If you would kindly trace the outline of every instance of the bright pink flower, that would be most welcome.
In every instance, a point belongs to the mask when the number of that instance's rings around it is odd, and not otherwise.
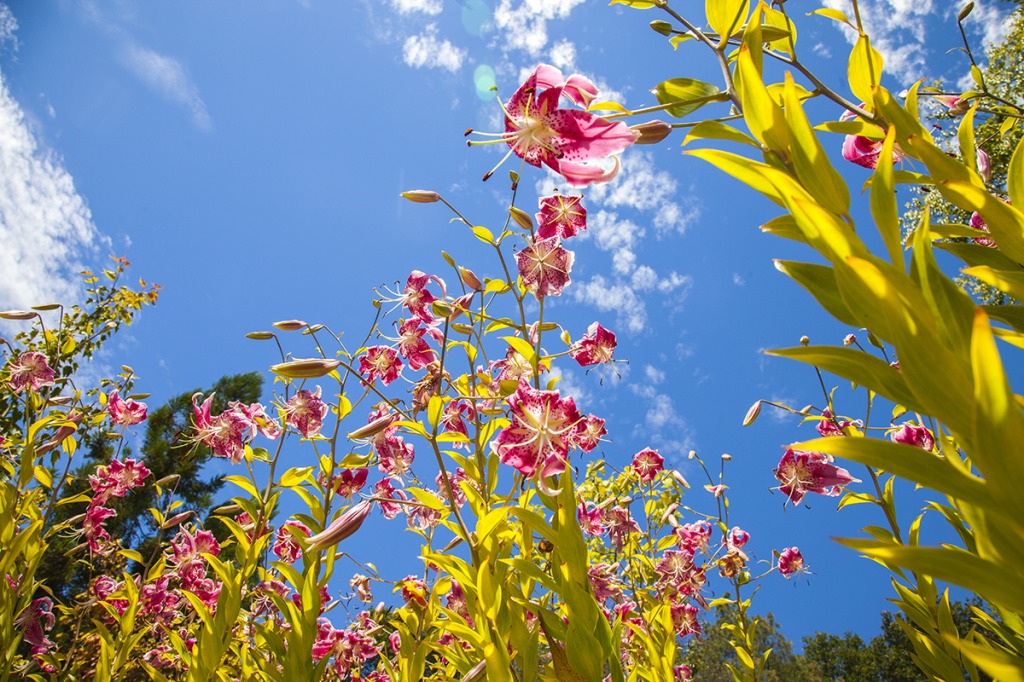
[[[213,418],[210,413],[214,396],[211,394],[200,406],[197,399],[202,395],[198,393],[193,396],[194,413],[196,434],[195,439],[210,448],[214,456],[228,458],[234,463],[239,463],[243,457],[245,444],[252,440],[257,430],[254,422],[245,414],[236,410],[228,410]]]
[[[586,210],[581,204],[582,196],[567,196],[560,194],[541,198],[539,202],[540,210],[535,216],[538,224],[537,236],[542,239],[553,237],[564,239],[574,236],[581,230],[586,229]]]
[[[110,415],[113,422],[118,425],[126,427],[138,424],[144,421],[147,416],[147,407],[145,403],[138,402],[132,399],[124,400],[120,397],[119,393],[115,390],[110,392],[108,396],[108,402],[107,411]]]
[[[675,528],[674,532],[676,539],[677,546],[682,550],[695,554],[697,551],[706,549],[710,540],[712,529],[709,523],[705,521],[698,521],[691,524],[686,524]]]
[[[26,387],[37,393],[42,387],[54,385],[55,371],[48,366],[46,356],[41,352],[30,351],[21,354],[16,361],[12,361],[9,365],[10,371],[9,383],[16,393],[20,392]]]
[[[384,478],[376,484],[374,494],[383,514],[386,519],[394,519],[404,508],[401,502],[408,499],[405,493],[395,488],[393,484],[393,479],[389,478]]]
[[[476,418],[476,411],[472,403],[462,400],[453,400],[446,405],[441,424],[446,432],[453,432],[460,433],[468,438],[468,428],[465,420],[472,421]],[[465,443],[460,442],[456,442],[452,444],[455,448],[460,448],[464,447]]]
[[[906,445],[917,447],[926,451],[930,452],[934,449],[935,443],[934,437],[928,428],[908,422],[901,425],[899,429],[891,434],[891,438],[894,442]]]
[[[636,134],[623,122],[612,122],[583,110],[558,108],[562,95],[583,108],[597,95],[597,90],[589,80],[579,75],[572,75],[566,80],[558,69],[548,65],[540,65],[505,105],[505,133],[499,137],[512,148],[506,158],[513,153],[537,168],[543,163],[562,176],[571,184],[580,186],[611,180],[618,171],[618,159],[612,170],[606,170],[582,162],[618,154],[636,141]],[[493,170],[485,175],[486,180]]]
[[[658,583],[660,587],[669,589],[672,593],[682,591],[684,585],[688,585],[691,581],[692,576],[697,569],[694,563],[693,554],[687,551],[667,550],[655,568],[655,572],[658,576]]]
[[[589,566],[588,575],[597,603],[603,604],[610,599],[617,602],[622,598],[622,591],[620,582],[617,575],[617,565],[610,565],[606,563],[600,563]]]
[[[749,533],[738,527],[733,527],[729,534],[727,541],[728,546],[732,547],[741,548],[749,541],[750,537]]]
[[[379,377],[386,386],[398,378],[403,366],[396,350],[386,346],[374,346],[366,349],[365,354],[360,357],[360,373],[366,376],[366,381],[371,382]]]
[[[23,640],[29,644],[32,656],[47,672],[56,672],[51,666],[43,662],[40,657],[50,652],[56,644],[47,638],[45,632],[51,630],[56,622],[52,609],[53,604],[51,599],[47,597],[41,597],[36,599],[14,619],[14,625],[21,632]]]
[[[576,446],[588,453],[593,451],[601,441],[602,437],[608,433],[605,427],[605,420],[593,415],[587,415],[580,423],[577,429],[570,438],[570,445]]]
[[[415,454],[413,445],[404,441],[403,437],[389,436],[380,433],[380,436],[374,439],[374,445],[378,455],[378,469],[388,477],[402,477],[409,471],[414,460]]]
[[[681,664],[673,667],[673,672],[674,682],[687,682],[692,679],[693,672],[686,664]],[[699,622],[697,625],[696,632],[699,633],[700,629]]]
[[[101,505],[105,503],[112,497],[124,497],[131,489],[142,485],[144,480],[151,473],[142,463],[130,458],[122,462],[114,460],[108,465],[97,467],[95,474],[89,476],[89,481],[94,493],[91,505]]]
[[[946,106],[950,113],[960,115],[965,114],[970,108],[970,101],[959,96],[955,95],[936,95],[934,98]]]
[[[617,345],[615,334],[601,326],[598,322],[594,322],[589,327],[586,334],[575,343],[569,350],[569,355],[583,367],[599,364],[608,363],[612,358],[614,350]]]
[[[843,158],[860,166],[870,169],[876,168],[884,143],[882,140],[874,140],[867,137],[855,135],[846,135],[842,149]],[[892,155],[894,164],[899,162],[904,156],[903,152],[898,145],[894,145]],[[841,120],[853,119],[856,115],[848,111],[842,115]]]
[[[257,431],[265,437],[271,440],[276,440],[281,434],[281,429],[278,421],[269,417],[261,403],[254,403],[247,406],[237,401],[229,402],[229,408],[233,413],[249,423],[251,429]]]
[[[497,375],[495,379],[495,384],[493,388],[497,391],[499,382],[508,381],[528,381],[534,376],[533,368],[530,362],[520,353],[510,346],[506,353],[505,359],[492,362],[489,368],[493,371],[497,370]]]
[[[408,527],[426,531],[437,526],[441,519],[441,514],[440,510],[418,504],[414,505],[408,505],[407,516],[407,523]],[[442,497],[430,491],[423,491],[423,495],[432,496],[438,503],[442,503]]]
[[[508,400],[512,421],[492,442],[492,447],[502,463],[512,466],[530,479],[539,473],[539,484],[546,488],[544,481],[547,477],[561,474],[566,468],[570,435],[578,428],[579,416],[573,398],[561,398],[559,392],[535,390],[524,382]]]
[[[641,482],[649,483],[653,481],[659,472],[663,470],[664,458],[655,450],[647,448],[634,455],[632,466]]]
[[[149,616],[154,623],[169,623],[174,619],[175,609],[181,597],[173,590],[169,589],[169,577],[165,575],[159,578],[155,582],[143,585],[139,591],[140,605],[139,617]]]
[[[429,325],[434,323],[434,316],[430,309],[431,304],[438,299],[425,288],[430,281],[436,282],[441,288],[443,297],[446,289],[444,281],[437,276],[429,275],[419,271],[413,271],[408,278],[406,286],[400,300],[410,313]]]
[[[575,255],[561,246],[557,237],[538,239],[515,255],[519,272],[525,287],[539,299],[551,295],[557,296],[570,281],[570,273]]]
[[[449,472],[447,477],[456,503],[460,508],[467,500],[463,487],[459,484],[468,480],[465,470],[461,467],[457,467],[455,472]],[[444,484],[441,472],[439,472],[434,480],[438,490],[437,496],[443,500],[448,501],[448,497],[447,488]]]
[[[621,551],[627,536],[631,533],[639,533],[640,529],[638,524],[632,517],[628,509],[620,506],[616,506],[605,511],[605,520],[609,533],[609,537],[617,551]]]
[[[273,553],[286,563],[293,564],[301,555],[302,550],[298,540],[295,536],[288,528],[293,528],[301,535],[307,538],[311,535],[309,528],[304,524],[296,520],[288,520],[278,531],[272,549]]]
[[[822,419],[816,423],[816,428],[819,434],[823,437],[838,437],[847,435],[846,429],[856,424],[847,420],[837,420],[829,409],[825,408],[822,412]]]
[[[363,488],[366,482],[368,475],[368,469],[364,468],[356,469],[345,469],[339,476],[335,477],[335,492],[347,498],[351,497]]]
[[[219,555],[220,546],[210,530],[198,530],[194,534],[186,528],[182,527],[172,541],[173,559],[174,564],[179,566],[197,560],[201,562],[205,562],[204,553],[215,556]]]
[[[591,509],[592,503],[582,502],[578,505],[577,515],[582,531],[588,535],[599,536],[603,534],[607,531],[607,527],[604,522],[604,510],[595,506]]]
[[[690,604],[677,604],[673,603],[670,608],[673,624],[678,636],[683,637],[692,634],[700,634],[702,628],[698,617],[699,611],[697,607]]]
[[[401,323],[399,330],[400,335],[397,348],[400,355],[408,359],[410,368],[416,371],[425,367],[436,359],[436,354],[423,337],[428,331],[437,341],[443,340],[436,337],[441,333],[434,327],[421,327],[422,320],[417,317]]]
[[[982,178],[987,182],[991,181],[992,173],[990,156],[985,150],[978,148],[976,152],[977,171]]]
[[[847,470],[831,464],[831,459],[825,454],[814,452],[796,451],[788,448],[775,471],[775,476],[782,484],[779,488],[788,498],[791,503],[798,504],[802,499],[807,491],[832,496],[839,495],[841,486],[860,481],[852,477]]]
[[[801,553],[797,547],[792,547],[783,550],[779,556],[778,567],[780,573],[787,578],[795,573],[804,571],[804,560]]]
[[[975,229],[988,233],[989,231],[987,225],[978,212],[973,212],[970,219],[970,226]],[[994,240],[990,237],[973,237],[972,241],[977,244],[988,247],[995,248],[997,246]]]
[[[83,522],[83,529],[90,551],[103,555],[109,552],[108,544],[110,540],[110,536],[102,525],[105,520],[116,515],[116,512],[112,509],[100,506],[90,505],[87,509]]]
[[[317,386],[315,393],[304,389],[299,391],[283,405],[286,424],[297,429],[303,438],[312,438],[319,434],[323,424],[323,419],[327,414],[330,408],[321,400],[321,388]]]

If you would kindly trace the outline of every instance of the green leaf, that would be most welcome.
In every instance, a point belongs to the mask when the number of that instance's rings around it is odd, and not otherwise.
[[[787,72],[785,83],[785,116],[793,141],[790,149],[797,174],[805,188],[827,209],[840,215],[849,213],[850,199],[847,183],[833,166],[808,121],[800,101],[796,85],[791,75]],[[891,172],[891,158],[889,166]]]
[[[961,158],[967,167],[976,172],[978,171],[977,162],[977,154],[975,146],[974,123],[975,112],[977,111],[978,104],[977,101],[963,117],[958,128],[958,140]]]
[[[721,35],[721,44],[724,45],[726,39],[743,26],[750,11],[750,0],[706,0],[705,9],[708,22],[713,31]]]
[[[881,54],[871,46],[869,37],[862,33],[851,51],[848,68],[849,84],[854,95],[864,102],[871,102],[874,97],[874,88],[879,85],[882,74],[883,62]]]
[[[843,12],[837,9],[827,8],[821,8],[812,11],[808,15],[819,15],[824,16],[838,22],[843,23],[853,28],[854,26]]]
[[[852,313],[842,297],[837,284],[834,271],[831,267],[815,264],[776,260],[775,265],[778,270],[791,277],[811,293],[824,309],[846,325],[853,327],[860,326],[858,318]]]
[[[887,250],[891,262],[902,270],[905,266],[901,241],[899,217],[893,174],[893,149],[895,138],[895,129],[890,129],[887,134],[871,181],[870,206],[871,212]]]
[[[704,121],[693,127],[687,135],[682,144],[683,147],[695,140],[705,139],[724,140],[750,145],[760,150],[760,145],[751,137],[731,126],[719,121],[710,120]]]
[[[774,102],[764,85],[749,49],[744,44],[739,51],[737,66],[737,85],[741,99],[744,104],[743,111],[744,119],[755,138],[774,151],[786,156],[790,147],[790,131],[781,108]]]
[[[683,117],[699,108],[710,101],[713,96],[719,94],[720,90],[717,86],[697,80],[688,78],[674,78],[658,84],[652,91],[661,104],[678,104],[665,110],[669,115],[679,118]]]
[[[432,427],[437,428],[441,420],[444,409],[444,402],[440,395],[434,395],[429,398],[427,411],[428,421]]]
[[[493,234],[488,228],[481,226],[473,226],[471,229],[474,235],[481,241],[490,245],[494,245],[495,241]]]
[[[1011,202],[1018,206],[1024,206],[1024,138],[1022,138],[1015,150],[1008,167],[1008,171],[1007,187]]]
[[[885,134],[879,127],[857,118],[849,120],[843,121],[828,121],[815,126],[815,130],[830,132],[847,135],[855,135],[867,138],[876,141],[884,140]]]

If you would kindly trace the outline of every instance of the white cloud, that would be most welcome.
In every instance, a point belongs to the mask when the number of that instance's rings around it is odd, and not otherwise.
[[[548,42],[548,21],[567,18],[576,6],[580,5],[584,0],[510,0],[500,0],[493,14],[493,25],[500,33],[498,39],[501,46],[507,49],[518,49],[526,52],[532,57],[537,57],[542,53]]]
[[[555,387],[560,392],[562,396],[572,396],[578,408],[580,408],[589,401],[591,397],[589,392],[578,383],[576,375],[569,370],[559,366],[553,366],[548,377],[549,379],[560,378]]]
[[[575,300],[593,305],[600,311],[616,313],[618,325],[626,328],[629,332],[638,333],[644,330],[647,321],[646,304],[628,284],[608,282],[602,275],[596,275],[588,281],[574,282],[570,290]]]
[[[51,151],[41,148],[25,121],[25,115],[0,75],[0,245],[0,308],[25,308],[35,305],[58,302],[67,304],[79,302],[82,293],[78,273],[83,269],[82,254],[94,250],[97,244],[108,241],[98,233],[85,202],[76,191],[71,177]]]
[[[18,44],[16,34],[18,27],[17,21],[9,7],[5,4],[0,4],[0,47],[10,46],[12,50],[17,50]]]
[[[549,57],[551,64],[564,71],[574,72],[576,68],[576,49],[574,43],[568,40],[563,39],[555,43],[552,47],[549,53]]]
[[[941,75],[930,72],[928,62],[931,55],[927,25],[928,20],[945,20],[950,39],[942,41],[941,51],[958,43],[954,19],[964,3],[932,0],[861,0],[858,4],[864,30],[871,37],[872,45],[882,53],[885,63],[884,69],[905,85],[923,77]],[[1008,11],[997,7],[993,1],[976,0],[974,11],[965,23],[965,28],[982,38],[983,45],[987,47],[1006,35]],[[854,16],[851,0],[822,0],[822,6],[840,10],[853,22]],[[859,36],[850,27],[834,24],[840,27],[849,43],[854,44]]]
[[[127,42],[122,53],[122,61],[142,82],[168,100],[181,106],[189,112],[195,125],[202,131],[212,131],[212,122],[204,102],[200,95],[197,87],[191,79],[183,65],[175,59],[131,42]]]
[[[391,6],[402,14],[421,13],[433,16],[439,15],[443,9],[443,4],[442,0],[390,0]]]
[[[693,439],[692,432],[687,423],[679,414],[672,398],[668,394],[659,392],[654,385],[660,381],[651,381],[652,373],[655,379],[665,377],[657,370],[649,366],[644,369],[649,382],[644,384],[629,384],[629,390],[645,402],[644,424],[634,428],[634,436],[643,438],[657,447],[663,456],[674,466],[678,465],[683,454],[692,448]]]
[[[467,57],[467,50],[454,46],[448,39],[442,40],[438,38],[436,25],[428,24],[422,34],[407,37],[403,46],[403,59],[405,64],[414,68],[443,68],[453,73],[459,70]]]
[[[623,155],[621,171],[615,179],[608,183],[594,186],[590,189],[588,197],[590,201],[612,208],[627,208],[652,215],[652,222],[659,236],[672,232],[681,234],[701,215],[693,200],[680,197],[678,182],[668,172],[656,169],[651,153],[631,150]]]
[[[646,377],[651,384],[655,385],[663,383],[666,377],[665,372],[656,368],[651,365],[645,365],[644,371]]]
[[[738,273],[733,273],[732,280],[735,286],[744,286],[745,282],[744,278]]]

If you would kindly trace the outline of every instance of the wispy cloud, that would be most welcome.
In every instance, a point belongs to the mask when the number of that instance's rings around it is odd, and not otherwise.
[[[493,24],[499,33],[498,40],[503,48],[522,50],[532,57],[537,57],[542,53],[549,41],[548,24],[551,20],[568,18],[575,7],[581,4],[584,0],[513,0],[500,0],[493,14]]]
[[[182,107],[189,112],[194,124],[201,130],[207,132],[212,130],[212,121],[196,86],[181,63],[176,59],[128,41],[121,52],[122,63],[146,85],[166,99]]]
[[[443,9],[443,0],[390,0],[391,6],[402,14],[420,13],[435,16],[440,14]]]
[[[21,308],[53,302],[74,303],[79,301],[82,293],[78,274],[83,268],[82,257],[108,241],[98,233],[85,202],[75,189],[73,181],[57,156],[39,144],[26,122],[24,113],[0,74],[0,245],[0,308]]]
[[[414,68],[441,68],[454,73],[459,70],[467,57],[467,51],[452,44],[448,39],[438,39],[436,25],[428,24],[422,33],[406,37],[403,47],[403,59],[405,64]]]
[[[18,26],[17,20],[10,9],[6,4],[0,3],[0,48],[5,48],[9,46],[13,50],[17,50],[17,40],[16,33]]]
[[[882,53],[885,61],[885,70],[905,85],[923,77],[941,75],[929,71],[929,59],[935,52],[944,52],[957,38],[955,27],[951,27],[950,40],[944,40],[941,47],[932,48],[933,38],[928,35],[928,22],[954,20],[962,4],[941,0],[861,0],[858,4],[864,30],[872,38],[872,45]],[[1009,11],[998,7],[993,1],[977,0],[974,10],[964,25],[973,34],[979,36],[986,47],[1002,39],[1006,34]],[[850,19],[854,17],[851,0],[822,0],[823,6],[843,11]],[[843,25],[841,29],[851,46],[857,39],[857,32]]]

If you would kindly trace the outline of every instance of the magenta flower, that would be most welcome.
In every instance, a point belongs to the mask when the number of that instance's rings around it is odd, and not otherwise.
[[[408,472],[415,458],[414,446],[405,442],[403,438],[394,436],[386,431],[374,439],[374,445],[378,455],[378,469],[388,477],[402,477]]]
[[[960,115],[965,114],[970,108],[970,101],[959,96],[955,95],[936,95],[935,99],[945,105],[948,109],[950,113]]]
[[[603,436],[607,434],[605,426],[605,420],[593,415],[588,415],[580,422],[579,426],[570,438],[570,444],[579,448],[588,453],[593,451],[601,440]]]
[[[541,198],[539,202],[540,210],[535,216],[538,224],[537,237],[543,239],[555,236],[564,239],[574,236],[581,230],[586,229],[586,210],[581,204],[582,196],[567,196],[560,194],[555,194],[551,196]]]
[[[710,539],[712,529],[709,523],[705,521],[698,521],[691,524],[687,524],[674,528],[677,546],[682,550],[693,554],[700,550],[706,549]]]
[[[404,492],[395,488],[393,484],[393,479],[389,478],[384,478],[376,484],[374,491],[375,500],[379,503],[382,512],[385,518],[389,520],[394,519],[404,508],[401,502],[408,499]]]
[[[426,608],[429,591],[425,582],[420,578],[411,575],[397,583],[397,588],[400,589],[403,597],[408,604],[414,604],[422,608]]]
[[[91,552],[102,555],[109,553],[108,544],[110,540],[109,534],[102,525],[106,519],[116,516],[116,512],[112,509],[96,505],[90,505],[87,509],[83,522],[83,533]]]
[[[315,393],[304,389],[299,391],[283,405],[286,424],[297,429],[303,438],[312,438],[319,434],[323,424],[323,419],[327,414],[330,408],[321,400],[321,388],[317,386]]]
[[[822,419],[816,424],[816,428],[819,434],[823,437],[838,437],[847,435],[846,429],[855,423],[847,420],[837,420],[829,409],[825,408],[822,412]]]
[[[446,405],[443,415],[441,423],[446,432],[452,432],[459,433],[468,438],[468,428],[465,420],[473,421],[476,416],[476,410],[471,402],[460,400],[453,400]],[[462,448],[465,444],[461,442],[454,442],[452,445],[456,448]]]
[[[598,563],[591,566],[588,570],[588,576],[595,598],[599,604],[603,604],[610,599],[616,602],[620,601],[623,595],[621,584],[617,575],[617,564]]]
[[[749,541],[750,537],[749,533],[738,527],[733,527],[730,532],[727,539],[727,546],[732,547],[741,548]]]
[[[343,497],[350,498],[362,489],[365,485],[368,475],[368,469],[364,468],[356,469],[345,469],[340,475],[335,477],[334,486],[335,492]]]
[[[840,495],[840,487],[859,480],[852,477],[847,470],[831,464],[831,458],[823,453],[798,451],[787,449],[775,471],[775,476],[782,484],[778,489],[788,497],[790,502],[797,504],[802,500],[806,492],[813,492],[830,496]]]
[[[212,418],[210,413],[213,399],[212,393],[200,406],[197,399],[202,395],[198,393],[193,396],[194,417],[196,434],[195,440],[202,443],[211,449],[214,456],[229,458],[234,463],[239,463],[243,457],[245,444],[252,440],[257,430],[257,426],[244,410],[230,409]]]
[[[917,447],[926,451],[930,452],[934,449],[935,443],[934,437],[928,428],[917,425],[911,422],[903,423],[900,428],[891,434],[891,441],[902,444]]]
[[[89,481],[94,493],[91,505],[103,505],[112,497],[124,497],[131,489],[142,485],[144,480],[151,473],[142,463],[130,458],[122,462],[114,460],[108,465],[97,467],[95,474],[89,476]]]
[[[650,483],[655,479],[658,473],[664,469],[664,458],[655,450],[647,448],[634,455],[632,466],[634,471],[642,482]]]
[[[46,356],[39,352],[32,351],[21,354],[16,361],[10,363],[10,373],[9,382],[13,390],[17,393],[28,387],[32,392],[39,392],[42,387],[54,385],[55,371],[48,366]]]
[[[609,536],[616,551],[621,551],[627,537],[630,533],[639,533],[640,529],[638,524],[632,517],[628,509],[620,506],[615,506],[605,512],[605,521],[607,525]]]
[[[587,332],[569,349],[569,355],[584,367],[611,362],[617,343],[615,334],[601,326],[598,322],[594,322],[588,328]]]
[[[296,520],[288,520],[278,531],[272,549],[273,553],[286,563],[293,564],[301,555],[302,549],[296,537],[288,528],[293,528],[301,535],[307,538],[311,535],[309,528],[304,524]]]
[[[583,186],[612,179],[618,171],[618,158],[610,171],[584,162],[618,154],[636,141],[636,135],[625,123],[609,121],[582,109],[558,108],[562,95],[580,107],[587,107],[597,93],[596,87],[582,75],[572,75],[566,80],[557,68],[541,64],[505,104],[505,132],[497,136],[499,141],[504,141],[511,149],[502,162],[514,153],[529,164],[539,168],[543,163],[575,186]],[[485,181],[495,171],[496,167],[484,176]]]
[[[33,658],[45,668],[49,665],[44,663],[39,657],[48,653],[55,643],[47,638],[45,632],[51,630],[55,624],[55,619],[52,609],[53,604],[51,599],[47,597],[41,597],[36,599],[14,619],[14,624],[22,635],[24,641],[30,645]],[[50,672],[56,672],[51,667]]]
[[[970,219],[970,226],[975,229],[988,233],[990,231],[978,212],[973,212]],[[994,240],[990,237],[973,237],[972,241],[977,244],[988,247],[995,248],[997,246]]]
[[[147,408],[146,404],[130,399],[124,401],[116,390],[109,393],[108,398],[108,402],[107,411],[110,415],[113,422],[118,425],[126,427],[138,424],[144,421],[147,416]]]
[[[515,255],[519,272],[523,281],[523,285],[539,299],[549,295],[560,295],[561,291],[570,281],[570,273],[574,259],[574,254],[561,246],[557,237],[552,237],[545,239],[538,239]]]
[[[607,527],[604,522],[604,511],[599,507],[592,507],[592,503],[582,502],[578,505],[577,515],[582,531],[587,534],[593,536],[598,536],[602,535],[607,531]]]
[[[796,573],[804,571],[804,560],[801,553],[797,547],[792,547],[783,550],[779,556],[778,567],[780,574],[788,578],[790,576]]]
[[[436,356],[434,352],[423,337],[425,333],[430,333],[432,337],[439,342],[443,340],[443,336],[435,327],[420,327],[422,320],[417,317],[401,323],[399,331],[398,352],[409,361],[410,368],[414,370],[422,369],[435,360]]]
[[[699,608],[691,604],[677,604],[673,603],[670,609],[673,625],[679,637],[686,636],[692,634],[700,634],[702,627],[698,618],[699,612]]]
[[[444,281],[435,275],[428,275],[420,271],[413,271],[410,275],[403,293],[399,299],[412,315],[429,325],[434,323],[434,316],[430,309],[431,304],[438,299],[426,288],[430,281],[436,282],[441,288],[443,297],[446,289]]]
[[[875,140],[867,137],[854,135],[846,135],[842,149],[843,159],[869,169],[875,169],[877,165],[884,143],[882,140]],[[892,155],[894,164],[902,160],[904,154],[898,145],[894,145]],[[839,120],[850,120],[856,116],[852,112],[846,111]]]
[[[538,474],[538,484],[548,493],[545,479],[562,473],[566,469],[570,436],[577,430],[580,419],[573,398],[561,398],[559,392],[535,390],[523,381],[514,394],[508,398],[511,415],[511,424],[503,429],[492,442],[492,448],[502,463],[512,466],[525,476],[531,478]]]
[[[366,376],[366,381],[371,382],[379,377],[384,384],[388,385],[398,378],[403,366],[396,350],[386,346],[374,346],[366,349],[365,354],[360,357],[360,373]]]
[[[458,466],[454,472],[448,472],[447,477],[456,505],[460,507],[466,502],[467,498],[461,483],[469,480],[464,469]],[[437,497],[448,502],[448,493],[441,473],[439,472],[435,478],[435,483],[438,489]]]

